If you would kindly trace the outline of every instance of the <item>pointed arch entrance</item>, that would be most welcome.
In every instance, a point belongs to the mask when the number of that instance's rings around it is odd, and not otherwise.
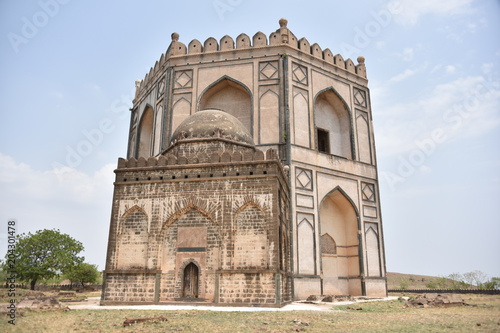
[[[199,270],[197,266],[192,262],[184,268],[183,279],[183,286],[182,291],[183,297],[188,298],[198,298],[199,294],[198,282],[199,280]]]
[[[360,259],[358,223],[358,214],[351,200],[340,188],[336,188],[326,196],[322,201],[320,207],[321,249],[321,254],[323,281],[323,294],[358,295],[362,294],[360,275]]]

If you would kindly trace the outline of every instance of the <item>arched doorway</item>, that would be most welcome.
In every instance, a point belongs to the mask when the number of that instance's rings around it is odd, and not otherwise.
[[[322,234],[321,239],[321,253],[323,280],[323,286],[324,294],[357,295],[361,295],[362,293],[360,276],[361,270],[360,264],[358,219],[357,213],[351,201],[342,190],[337,188],[326,196],[322,201],[320,207],[320,225]]]
[[[190,298],[198,298],[199,293],[198,289],[199,273],[199,268],[193,263],[191,263],[186,266],[184,270],[183,285],[183,297]]]

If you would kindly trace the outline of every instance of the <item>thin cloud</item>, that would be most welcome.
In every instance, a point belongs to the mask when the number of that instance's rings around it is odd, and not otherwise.
[[[451,74],[455,73],[456,69],[456,67],[452,65],[447,65],[445,68],[446,73]]]
[[[106,164],[92,174],[87,174],[69,167],[49,170],[37,170],[24,163],[20,163],[10,156],[0,153],[0,200],[1,204],[0,219],[5,220],[13,218],[18,219],[18,233],[33,232],[37,230],[56,228],[82,242],[87,250],[84,254],[89,261],[103,267],[104,262],[102,255],[105,251],[113,189],[113,169],[117,166],[113,164]],[[0,256],[3,255],[4,248],[0,248]]]
[[[421,0],[417,1],[411,0],[398,0],[390,3],[390,5],[400,8],[396,16],[395,14],[395,21],[402,25],[415,25],[423,15],[450,15],[464,13],[470,10],[470,5],[474,0],[443,0],[439,1],[431,0]]]
[[[408,78],[414,75],[418,72],[418,70],[412,69],[406,69],[405,71],[389,79],[390,82],[399,82]]]
[[[394,156],[416,149],[416,143],[420,140],[431,138],[433,130],[440,130],[446,138],[446,142],[455,141],[477,136],[483,135],[500,126],[500,90],[493,81],[486,77],[480,76],[470,76],[453,80],[443,84],[436,85],[430,93],[419,100],[411,100],[404,103],[394,104],[385,108],[384,112],[377,115],[380,117],[379,124],[383,124],[382,128],[377,128],[377,143],[379,154],[383,156]]]

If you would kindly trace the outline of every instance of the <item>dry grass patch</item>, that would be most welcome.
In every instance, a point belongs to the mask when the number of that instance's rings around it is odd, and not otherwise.
[[[470,306],[443,308],[404,308],[405,301],[385,301],[353,304],[346,306],[332,306],[332,311],[234,312],[188,311],[97,310],[82,310],[47,312],[25,312],[24,316],[17,318],[17,326],[11,327],[4,320],[0,321],[0,331],[25,332],[185,332],[213,332],[217,333],[256,332],[415,332],[500,332],[500,296],[488,296],[464,295],[464,299]],[[168,321],[147,322],[135,324],[129,327],[123,327],[123,323],[126,319],[155,317],[164,316]]]

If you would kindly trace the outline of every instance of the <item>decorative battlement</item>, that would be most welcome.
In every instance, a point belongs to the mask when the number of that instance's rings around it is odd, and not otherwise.
[[[244,33],[240,34],[235,40],[231,37],[227,35],[221,38],[219,43],[214,37],[209,37],[203,44],[194,38],[187,46],[183,43],[179,41],[179,34],[175,32],[171,35],[172,40],[166,52],[162,54],[160,58],[145,76],[143,80],[136,81],[136,93],[140,92],[158,72],[170,58],[204,54],[212,54],[245,49],[254,49],[286,46],[313,57],[324,61],[329,64],[366,79],[366,75],[365,58],[360,55],[357,59],[358,63],[356,66],[351,59],[345,59],[339,54],[334,55],[328,48],[323,50],[317,43],[311,45],[305,37],[299,39],[288,29],[287,25],[288,21],[283,18],[279,20],[280,28],[270,34],[268,39],[266,35],[259,31],[251,38]]]
[[[171,154],[161,155],[157,157],[152,156],[147,159],[143,157],[126,159],[120,158],[118,160],[118,169],[137,168],[145,167],[166,166],[209,163],[213,164],[218,163],[243,162],[260,161],[271,161],[280,162],[278,152],[274,149],[268,149],[265,153],[260,150],[240,152],[236,151],[232,152],[226,151],[219,154],[215,152],[209,155],[203,152],[193,155],[187,157],[182,155],[178,156]]]

